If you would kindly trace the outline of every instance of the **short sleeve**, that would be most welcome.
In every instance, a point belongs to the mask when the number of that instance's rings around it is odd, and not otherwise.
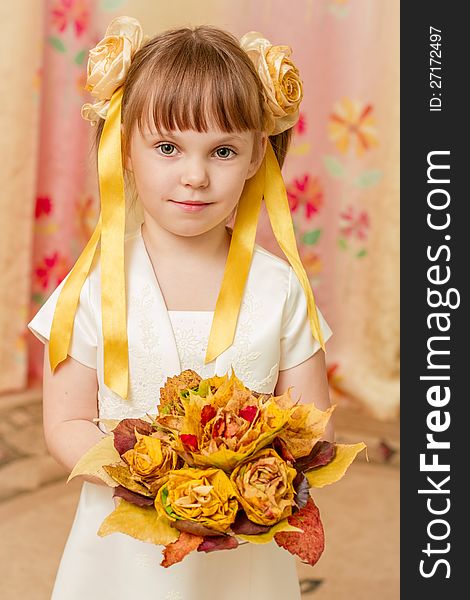
[[[307,302],[302,285],[291,267],[289,281],[289,288],[285,307],[284,307],[280,345],[280,363],[279,370],[285,370],[300,364],[309,358],[321,348],[320,343],[313,337],[308,317]],[[317,311],[325,344],[333,333],[317,305]]]
[[[76,360],[86,366],[96,369],[97,361],[97,333],[96,320],[90,298],[90,282],[88,276],[82,287],[75,315],[73,331],[69,348],[68,354]],[[70,273],[67,276],[54,291],[27,326],[32,333],[43,343],[50,340],[50,333],[55,309],[59,295]]]

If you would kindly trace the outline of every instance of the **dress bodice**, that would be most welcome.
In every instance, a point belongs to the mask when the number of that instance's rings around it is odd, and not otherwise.
[[[168,311],[168,315],[170,320],[181,365],[181,370],[191,369],[197,372],[204,379],[213,376],[213,366],[210,364],[205,365],[204,363],[213,315],[213,311]]]

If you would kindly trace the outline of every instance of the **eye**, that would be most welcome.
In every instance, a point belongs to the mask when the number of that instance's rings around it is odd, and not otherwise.
[[[218,153],[219,158],[225,159],[229,158],[232,154],[235,155],[237,153],[230,148],[226,147],[222,147],[218,149],[217,148],[216,153]]]
[[[172,155],[172,151],[175,147],[173,144],[169,143],[160,143],[162,144],[158,144],[155,148],[161,151],[162,154],[166,156],[170,156]]]

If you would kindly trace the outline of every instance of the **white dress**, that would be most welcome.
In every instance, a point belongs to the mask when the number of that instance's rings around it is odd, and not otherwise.
[[[279,371],[298,365],[319,350],[319,343],[311,336],[303,291],[294,272],[287,263],[258,246],[255,251],[240,311],[234,343],[213,362],[203,365],[213,313],[201,311],[167,311],[140,229],[126,238],[126,280],[128,316],[129,366],[129,398],[125,401],[104,385],[100,301],[100,272],[98,260],[83,286],[77,310],[69,354],[78,361],[97,370],[99,413],[102,418],[140,417],[147,412],[155,415],[160,390],[166,379],[188,368],[195,369],[203,378],[226,373],[232,368],[248,387],[265,394],[274,391]],[[101,539],[96,533],[102,522],[114,509],[112,489],[84,482],[74,520],[59,567],[52,596],[55,600],[186,600],[301,600],[295,557],[272,542],[260,545],[244,544],[235,549],[210,553],[192,552],[179,563],[167,568],[160,566],[162,547],[138,541],[129,536],[116,533]],[[62,282],[27,326],[43,342],[49,339],[53,313]],[[325,341],[332,335],[331,330],[319,310],[319,316]]]

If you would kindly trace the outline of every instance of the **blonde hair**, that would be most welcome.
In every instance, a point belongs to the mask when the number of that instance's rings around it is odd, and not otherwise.
[[[122,154],[126,156],[130,139],[135,126],[142,130],[151,118],[157,130],[190,129],[205,133],[212,123],[224,132],[254,130],[260,132],[266,129],[266,119],[261,81],[250,59],[235,36],[215,26],[202,25],[191,28],[181,28],[168,30],[150,39],[134,56],[125,81],[122,103]],[[292,133],[291,129],[270,138],[279,166],[283,166]],[[95,129],[95,151],[98,147],[104,124],[102,119]]]

